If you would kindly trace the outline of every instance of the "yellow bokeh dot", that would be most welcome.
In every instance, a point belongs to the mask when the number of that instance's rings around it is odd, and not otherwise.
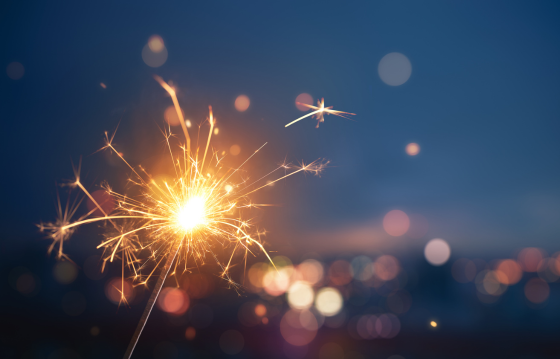
[[[154,35],[150,37],[148,41],[148,45],[151,51],[158,53],[162,51],[164,47],[164,43],[162,38],[158,35]]]
[[[230,148],[230,154],[235,156],[239,154],[240,154],[241,150],[240,146],[238,145],[232,145]]]
[[[420,146],[416,143],[410,143],[406,146],[405,150],[408,155],[412,156],[416,156],[420,151]]]

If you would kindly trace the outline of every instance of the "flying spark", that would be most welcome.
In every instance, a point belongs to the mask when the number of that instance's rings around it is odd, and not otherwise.
[[[355,115],[354,113],[350,113],[336,110],[332,110],[333,106],[325,107],[324,104],[324,98],[320,98],[322,99],[317,101],[318,106],[309,105],[304,103],[296,102],[296,104],[307,107],[315,111],[313,111],[285,125],[287,127],[303,119],[311,116],[318,120],[316,128],[318,128],[320,123],[324,122],[324,114],[331,114],[348,119],[351,119],[344,115]]]
[[[116,203],[114,211],[109,212],[101,201],[93,196],[81,182],[79,166],[75,171],[75,178],[68,186],[80,189],[96,207],[76,220],[72,220],[81,201],[68,202],[64,210],[58,199],[57,221],[38,225],[52,241],[49,252],[58,246],[57,258],[69,259],[63,251],[63,245],[80,226],[95,223],[105,223],[107,230],[104,240],[96,247],[103,250],[103,269],[108,262],[121,261],[122,273],[121,290],[121,302],[126,303],[124,284],[127,268],[135,285],[146,285],[159,269],[158,279],[124,357],[130,357],[164,283],[168,275],[176,276],[189,271],[188,262],[191,257],[196,265],[203,264],[208,257],[220,267],[220,276],[234,287],[239,287],[229,276],[236,252],[244,253],[245,262],[248,255],[260,250],[272,262],[263,245],[261,234],[247,213],[250,209],[267,205],[252,203],[250,194],[300,172],[319,174],[329,162],[318,160],[308,164],[293,165],[284,163],[264,176],[252,181],[242,177],[244,165],[265,146],[258,149],[237,168],[226,166],[224,157],[209,147],[216,122],[210,106],[207,120],[209,131],[205,145],[192,150],[190,134],[178,102],[175,89],[159,77],[153,76],[171,97],[185,137],[185,143],[178,143],[169,127],[163,131],[175,175],[168,179],[156,179],[141,166],[132,166],[116,148],[113,142],[115,134],[105,133],[105,145],[101,150],[110,150],[123,161],[131,172],[129,180],[132,185],[128,193],[122,194],[115,191],[106,183],[102,184],[105,194]],[[228,260],[222,261],[218,259],[218,253],[228,250]],[[330,113],[339,111],[323,109]]]

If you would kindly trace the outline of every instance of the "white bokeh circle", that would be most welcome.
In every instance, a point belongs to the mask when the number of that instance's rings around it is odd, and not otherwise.
[[[382,81],[388,85],[393,86],[398,86],[404,84],[411,77],[412,67],[410,61],[404,54],[393,52],[384,56],[379,63],[378,70],[379,75]]]

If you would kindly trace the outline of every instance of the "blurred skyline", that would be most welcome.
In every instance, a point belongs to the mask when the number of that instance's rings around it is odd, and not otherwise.
[[[266,161],[310,161],[320,157],[332,162],[321,178],[290,179],[290,195],[281,190],[265,195],[266,201],[283,205],[264,213],[261,224],[269,231],[269,249],[302,253],[316,251],[325,255],[390,250],[419,255],[429,239],[442,237],[451,245],[452,256],[510,256],[523,247],[534,246],[556,252],[560,227],[560,162],[559,134],[560,56],[560,5],[554,2],[517,2],[423,3],[399,1],[341,4],[333,2],[286,4],[223,2],[116,5],[3,3],[1,28],[6,37],[0,60],[5,69],[13,62],[22,63],[25,73],[16,81],[4,75],[0,83],[4,168],[3,253],[42,245],[34,224],[54,216],[55,181],[71,178],[71,162],[84,155],[84,171],[91,186],[103,180],[123,180],[111,173],[103,154],[90,155],[101,147],[103,132],[121,124],[115,142],[138,163],[161,150],[161,138],[156,126],[164,124],[163,113],[169,102],[152,78],[154,73],[174,82],[181,90],[181,102],[188,118],[201,123],[208,105],[213,105],[221,131],[216,146],[240,145],[242,158],[267,141]],[[328,115],[318,129],[310,118],[284,129],[284,125],[302,115],[293,102],[300,93],[309,93],[315,101],[324,97],[327,106],[358,114],[350,121]],[[381,221],[391,209],[424,217],[430,228],[420,239],[387,235]],[[398,86],[387,85],[380,76],[380,61],[389,53],[400,53],[411,62],[411,76]],[[151,35],[161,35],[169,56],[160,68],[147,67],[141,52]],[[234,100],[243,93],[251,100],[246,112],[235,111]],[[409,143],[417,143],[421,151],[412,157],[404,150]]]

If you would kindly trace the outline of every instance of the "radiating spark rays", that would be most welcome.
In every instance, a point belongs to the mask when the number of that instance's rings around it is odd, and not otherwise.
[[[125,265],[132,274],[132,285],[146,285],[159,268],[160,275],[124,358],[129,358],[148,318],[154,303],[168,274],[176,275],[180,266],[183,273],[189,271],[187,265],[189,257],[193,258],[196,265],[203,264],[207,256],[213,259],[220,269],[220,276],[233,288],[239,287],[229,276],[236,252],[245,250],[245,261],[248,253],[255,255],[254,248],[262,252],[274,266],[271,258],[264,248],[262,238],[265,232],[255,230],[250,218],[246,218],[248,209],[267,205],[251,203],[249,195],[276,182],[300,172],[320,174],[329,162],[320,160],[296,166],[285,163],[254,181],[242,178],[239,170],[267,144],[262,145],[237,168],[228,168],[215,151],[208,152],[215,123],[212,107],[209,107],[209,131],[201,161],[199,155],[202,146],[197,146],[196,151],[191,151],[191,139],[177,98],[175,89],[157,76],[153,76],[171,97],[180,120],[185,138],[185,144],[178,143],[179,154],[173,151],[175,137],[169,128],[163,131],[174,171],[174,177],[164,180],[155,179],[141,166],[132,166],[113,145],[115,133],[110,136],[105,131],[105,145],[101,148],[114,152],[132,172],[129,181],[132,194],[120,194],[105,184],[101,187],[117,202],[113,213],[107,213],[81,182],[78,168],[75,172],[75,180],[70,186],[79,188],[96,206],[93,210],[76,220],[72,220],[81,201],[68,202],[64,211],[58,199],[57,220],[52,223],[41,224],[40,229],[46,233],[53,242],[49,248],[49,252],[58,245],[58,258],[68,258],[63,251],[63,242],[69,239],[78,227],[88,224],[110,222],[113,226],[107,228],[106,238],[96,247],[103,250],[103,267],[116,259],[122,260],[121,302],[126,304],[124,287]],[[347,113],[324,107],[324,101],[320,101],[319,107],[306,105],[316,111],[301,118],[313,115],[322,116],[324,112],[343,117]],[[217,249],[231,250],[227,264],[222,264],[216,254]],[[263,185],[264,180],[280,169],[289,171]],[[93,213],[99,210],[104,216],[92,217]],[[191,206],[193,199],[198,201],[196,206]]]
[[[309,108],[315,110],[285,125],[287,127],[305,118],[311,116],[315,117],[318,121],[316,128],[318,128],[320,123],[324,121],[324,114],[331,114],[348,119],[351,119],[344,115],[355,115],[354,113],[350,113],[336,110],[332,110],[333,106],[325,107],[324,104],[324,98],[320,99],[322,100],[318,100],[318,106],[309,105],[304,103],[296,102],[296,104],[304,106]]]

